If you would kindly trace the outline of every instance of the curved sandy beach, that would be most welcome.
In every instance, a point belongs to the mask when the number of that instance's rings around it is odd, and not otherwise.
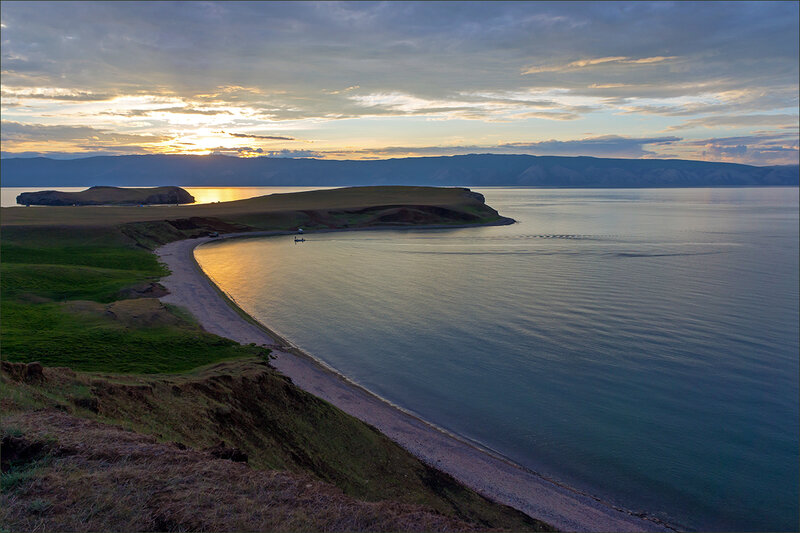
[[[272,351],[276,357],[272,364],[300,387],[375,427],[421,460],[451,475],[472,489],[493,500],[508,505],[565,531],[670,531],[669,527],[657,520],[651,520],[611,506],[597,499],[553,482],[445,432],[391,405],[325,367],[264,327],[246,319],[219,291],[197,265],[193,252],[197,246],[215,239],[199,238],[174,242],[161,247],[155,251],[172,272],[160,282],[171,292],[161,301],[182,306],[190,311],[207,331],[245,344],[276,345],[283,347]],[[267,236],[288,233],[272,231],[224,235],[220,238]]]

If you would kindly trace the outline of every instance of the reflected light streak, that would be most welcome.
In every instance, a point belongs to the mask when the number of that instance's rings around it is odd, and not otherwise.
[[[195,198],[195,203],[203,204],[219,202],[225,202],[249,198],[261,195],[255,189],[245,188],[201,188],[185,187],[183,188]]]
[[[204,204],[218,202],[226,202],[246,199],[261,196],[279,193],[286,193],[330,189],[336,187],[182,187],[194,197],[196,204]]]

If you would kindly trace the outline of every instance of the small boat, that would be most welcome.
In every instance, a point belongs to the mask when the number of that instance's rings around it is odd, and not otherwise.
[[[306,239],[302,238],[295,237],[294,240],[295,243],[300,242],[305,242],[305,240]]]

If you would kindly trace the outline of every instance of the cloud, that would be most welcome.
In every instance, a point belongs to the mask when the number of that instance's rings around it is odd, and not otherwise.
[[[168,113],[202,115],[210,116],[225,115],[232,115],[231,111],[226,109],[204,109],[188,106],[185,107],[175,106],[174,107],[147,109],[136,109],[117,113],[111,112],[107,112],[104,114],[114,114],[131,117],[140,116],[152,116],[159,113]]]
[[[676,59],[676,56],[658,56],[637,58],[635,59],[623,56],[612,56],[608,57],[604,57],[584,59],[572,61],[566,64],[558,65],[545,65],[528,67],[522,70],[522,75],[554,72],[558,72],[583,68],[612,63],[613,64],[627,64],[638,65],[659,63]]]
[[[144,134],[137,134],[125,133],[87,126],[28,124],[12,121],[2,121],[0,129],[2,136],[2,141],[6,143],[18,143],[26,141],[56,141],[83,142],[87,141],[99,143],[115,143],[122,144],[134,142],[139,143],[153,143],[168,140],[168,136]]]
[[[50,151],[41,152],[37,151],[23,151],[19,152],[9,151],[0,151],[0,158],[4,159],[13,158],[27,158],[44,157],[52,159],[68,160],[71,159],[78,159],[97,156],[139,155],[144,155],[148,153],[145,149],[141,149],[138,151],[131,149],[107,149],[93,151],[89,150],[82,152],[76,152],[72,151],[68,152]]]
[[[324,157],[324,154],[320,152],[307,150],[299,150],[281,149],[283,150],[271,151],[265,151],[264,154],[266,157],[283,158],[319,158]]]
[[[16,153],[29,152],[65,154],[121,155],[133,153],[137,154],[152,153],[154,145],[170,140],[170,136],[146,134],[127,133],[88,126],[26,124],[4,120],[0,125],[1,138],[4,151]]]
[[[550,72],[556,72],[611,62],[618,62],[627,58],[620,56],[615,57],[608,57],[573,61],[566,64],[558,65],[549,65],[531,66],[522,70],[522,75]]]
[[[211,149],[211,154],[222,155],[254,156],[263,154],[264,150],[259,147],[255,148],[253,147],[245,146],[243,147],[219,147]],[[207,151],[207,149],[198,149],[198,151]]]
[[[797,146],[751,146],[741,145],[731,146],[715,144],[707,144],[702,151],[703,157],[713,160],[742,163],[760,166],[775,165],[800,165],[800,153]]]
[[[761,134],[688,140],[682,144],[700,156],[699,158],[757,165],[793,165],[800,164],[800,142],[796,135],[761,133]]]
[[[709,145],[703,153],[704,155],[708,155],[715,159],[723,159],[729,156],[743,156],[747,151],[747,146],[745,145],[727,146]]]
[[[73,102],[92,102],[107,101],[116,97],[118,95],[109,93],[101,94],[89,91],[85,91],[61,88],[32,88],[16,89],[3,87],[0,91],[0,96],[4,98],[60,101]]]
[[[240,138],[249,138],[267,140],[283,140],[292,141],[297,140],[292,137],[282,136],[266,135],[262,135],[242,133],[234,133],[230,132],[220,131],[216,133],[224,134],[235,137]]]
[[[674,131],[694,128],[745,127],[760,125],[776,126],[780,127],[789,126],[797,126],[798,122],[798,115],[782,114],[752,114],[750,115],[731,115],[711,116],[698,118],[687,120],[679,124],[668,127],[666,131]]]
[[[559,97],[551,98],[531,98],[531,94],[526,92],[506,93],[480,92],[475,93],[463,92],[434,100],[397,92],[352,95],[348,98],[361,109],[351,110],[354,115],[434,116],[472,120],[482,120],[495,122],[530,119],[561,120],[572,120],[580,118],[584,114],[595,111],[597,107],[586,105],[572,105],[555,101]]]
[[[28,124],[94,127],[110,148],[110,134],[117,133],[120,145],[148,146],[126,134],[165,138],[188,135],[194,130],[309,132],[304,137],[328,140],[324,150],[335,150],[362,140],[372,145],[447,144],[486,146],[488,139],[577,139],[587,131],[651,138],[670,132],[714,124],[714,135],[747,133],[758,127],[794,128],[798,101],[798,2],[699,2],[465,2],[456,4],[439,2],[251,2],[230,3],[111,2],[3,2],[2,119]],[[753,115],[789,117],[788,121],[746,118]],[[638,153],[647,158],[657,145],[644,144]],[[29,143],[12,150],[43,151]]]
[[[514,114],[512,118],[519,119],[527,119],[532,118],[550,120],[558,120],[562,121],[571,120],[575,120],[581,118],[581,115],[577,113],[563,112],[539,112],[535,111],[533,112],[527,112]]]
[[[653,57],[648,57],[636,59],[629,59],[622,61],[623,63],[636,64],[647,64],[658,63],[677,59],[677,56],[655,56]]]
[[[671,144],[681,140],[681,138],[672,136],[639,138],[633,137],[625,137],[614,135],[563,141],[555,140],[542,141],[529,143],[508,143],[499,146],[522,150],[528,153],[532,153],[552,155],[591,155],[603,157],[641,157],[655,154],[643,148],[648,145],[660,145]]]
[[[332,94],[332,95],[344,93],[355,90],[360,88],[360,86],[358,85],[353,85],[341,90],[328,90],[322,91],[328,94]]]
[[[620,72],[619,67],[665,66],[680,57],[680,69],[647,72],[655,85],[671,80],[690,85],[710,79],[731,80],[748,87],[756,77],[773,83],[795,85],[797,6],[772,3],[755,8],[748,4],[711,5],[702,3],[625,6],[624,10],[611,3],[586,4],[506,3],[449,5],[436,3],[388,4],[245,3],[228,5],[210,18],[202,10],[178,3],[103,5],[50,3],[27,6],[20,2],[4,5],[3,15],[10,25],[4,32],[4,54],[25,59],[26,68],[5,62],[4,84],[18,85],[17,74],[36,75],[77,90],[103,86],[116,90],[125,87],[166,87],[182,95],[218,93],[217,86],[230,85],[232,90],[219,96],[244,97],[242,89],[252,89],[251,98],[276,87],[311,98],[332,87],[358,87],[369,92],[396,90],[430,98],[465,89],[495,88],[510,91],[533,84],[553,86],[551,76],[537,76],[534,81],[518,75],[532,64],[569,76],[556,80],[567,88],[599,83],[641,84],[641,73],[634,67]],[[614,80],[597,80],[609,66]],[[75,38],[66,43],[61,37],[66,33]]]

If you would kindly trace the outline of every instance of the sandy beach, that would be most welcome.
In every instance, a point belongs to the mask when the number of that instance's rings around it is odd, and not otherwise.
[[[510,506],[565,531],[670,531],[669,527],[657,520],[652,520],[612,506],[593,497],[546,479],[507,460],[447,433],[386,402],[338,374],[298,349],[263,326],[248,318],[229,301],[201,270],[194,257],[194,248],[215,239],[199,238],[174,242],[161,247],[155,251],[172,273],[160,281],[171,292],[161,301],[182,306],[190,311],[207,331],[246,344],[270,345],[276,358],[272,364],[300,387],[376,428],[421,460],[449,474],[472,489],[493,500]],[[254,232],[224,235],[219,238],[250,237],[286,234],[286,232]]]

